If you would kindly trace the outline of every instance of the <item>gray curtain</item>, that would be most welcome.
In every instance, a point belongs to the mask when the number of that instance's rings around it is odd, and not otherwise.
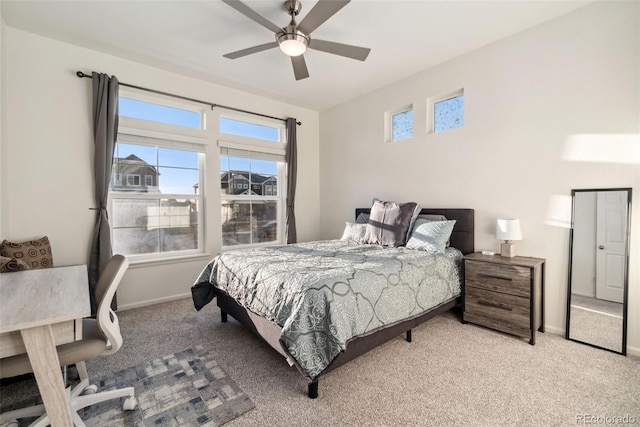
[[[95,297],[95,288],[103,268],[112,256],[112,250],[109,220],[106,208],[112,169],[113,159],[118,127],[118,99],[119,85],[116,77],[92,72],[93,90],[93,107],[94,141],[95,149],[94,156],[95,200],[96,219],[88,272],[92,314],[97,312],[97,303]],[[118,307],[115,295],[111,306],[114,310]]]
[[[296,184],[297,166],[297,122],[295,118],[286,118],[287,144],[285,158],[287,171],[286,224],[286,238],[287,244],[296,243],[297,239],[295,215],[295,211],[294,207]]]

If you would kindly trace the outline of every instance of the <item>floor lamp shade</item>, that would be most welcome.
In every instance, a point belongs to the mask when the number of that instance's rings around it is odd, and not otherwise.
[[[505,241],[501,245],[501,255],[505,257],[515,257],[515,246],[511,241],[522,240],[522,237],[519,220],[517,219],[498,219],[496,222],[496,239]]]

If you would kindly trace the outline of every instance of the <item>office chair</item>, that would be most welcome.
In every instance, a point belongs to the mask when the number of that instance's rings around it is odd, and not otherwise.
[[[89,384],[89,380],[85,362],[99,356],[112,354],[119,350],[123,342],[116,313],[111,310],[111,303],[123,276],[129,264],[128,260],[122,255],[114,255],[107,264],[96,285],[95,293],[96,299],[99,303],[96,319],[83,319],[82,339],[68,344],[56,346],[61,367],[75,364],[81,381],[71,390],[70,397],[71,414],[75,426],[85,426],[77,412],[81,409],[99,402],[122,397],[127,397],[123,405],[123,410],[133,410],[137,405],[133,387],[124,388],[96,393],[97,386]],[[29,426],[32,427],[46,426],[50,424],[42,404],[0,414],[0,427],[18,426],[17,419],[31,417],[40,417]],[[33,372],[27,354],[21,354],[0,360],[1,369],[0,373],[3,378],[15,376]]]

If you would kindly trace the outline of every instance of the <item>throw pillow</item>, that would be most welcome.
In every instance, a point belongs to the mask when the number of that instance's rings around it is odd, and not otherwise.
[[[4,240],[0,246],[0,255],[6,257],[14,258],[24,262],[28,265],[30,269],[53,268],[53,261],[50,243],[48,237],[45,236],[40,239],[15,243]]]
[[[449,239],[456,221],[455,220],[439,221],[433,221],[418,219],[415,224],[409,240],[407,243],[407,248],[412,249],[424,250],[433,253],[445,253],[446,244]]]
[[[346,222],[344,231],[342,236],[340,240],[347,241],[355,242],[360,244],[364,242],[364,237],[366,230],[366,224]]]
[[[364,239],[364,243],[374,244],[393,247],[406,245],[407,235],[417,214],[415,212],[418,205],[413,202],[403,203],[389,202],[385,202],[375,199],[372,207]]]
[[[28,270],[29,266],[25,262],[21,260],[9,257],[0,256],[0,273],[14,272]]]

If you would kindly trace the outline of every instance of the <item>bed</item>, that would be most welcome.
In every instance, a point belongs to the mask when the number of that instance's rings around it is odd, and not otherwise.
[[[406,334],[406,341],[412,341],[411,330],[425,321],[454,307],[460,302],[463,279],[462,256],[474,251],[474,209],[424,209],[420,210],[420,217],[438,215],[455,221],[445,253],[430,253],[402,247],[393,248],[377,245],[367,245],[344,239],[229,251],[217,256],[208,263],[192,287],[194,306],[199,310],[215,298],[220,310],[223,323],[229,314],[276,350],[308,380],[308,397],[317,398],[319,379],[325,374],[399,335]],[[358,208],[355,213],[357,219],[370,213],[371,208]],[[252,288],[248,288],[247,282],[252,282]]]

